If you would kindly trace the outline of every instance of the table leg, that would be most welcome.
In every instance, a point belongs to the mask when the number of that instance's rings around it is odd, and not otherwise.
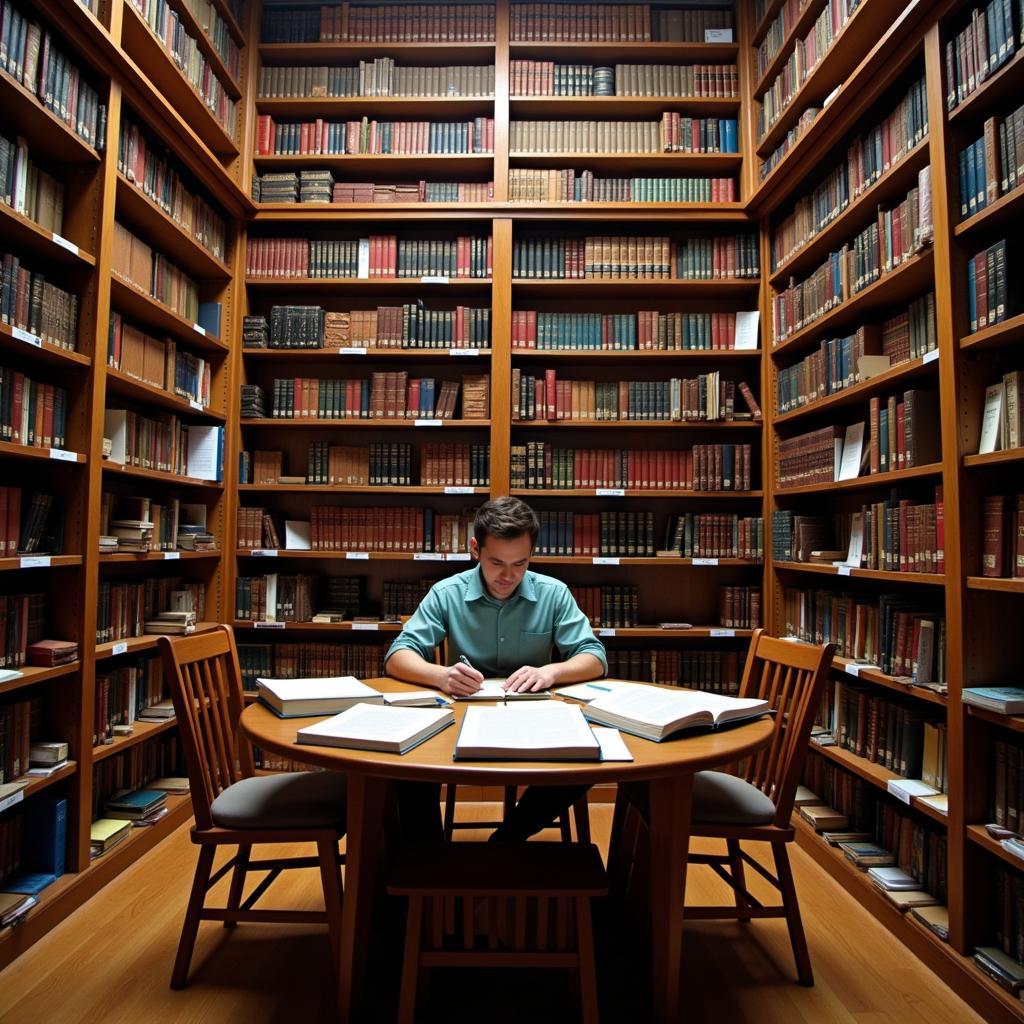
[[[693,774],[684,774],[649,781],[650,894],[652,995],[651,1019],[659,1024],[675,1024],[679,1020],[682,961],[682,933],[686,875],[690,829]]]
[[[347,830],[345,864],[345,888],[342,911],[338,992],[339,1020],[344,1024],[357,1020],[362,982],[366,972],[372,909],[376,894],[376,882],[383,855],[384,817],[387,787],[387,781],[351,772],[348,776],[347,801]]]

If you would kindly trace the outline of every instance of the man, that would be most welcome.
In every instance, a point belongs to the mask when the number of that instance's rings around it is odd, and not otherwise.
[[[607,670],[606,652],[564,582],[527,570],[540,526],[533,510],[518,498],[504,497],[482,504],[475,517],[470,549],[477,566],[434,585],[388,651],[384,671],[396,678],[433,687],[456,698],[476,692],[484,678],[502,677],[509,692],[542,691],[556,684],[580,682],[602,677]],[[579,787],[530,787],[510,816],[491,838],[501,841],[520,841],[543,829],[587,789]],[[404,829],[420,836],[441,831],[437,786],[418,787],[415,802],[408,787],[398,796]],[[432,662],[434,651],[447,638],[447,666]],[[550,660],[555,647],[560,660]]]

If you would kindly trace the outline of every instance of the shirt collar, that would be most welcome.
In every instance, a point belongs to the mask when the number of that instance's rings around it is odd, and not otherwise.
[[[469,577],[466,592],[465,601],[471,601],[482,599],[495,600],[488,593],[484,584],[481,568],[479,564]],[[534,576],[528,569],[512,597],[517,596],[536,603],[537,597]]]

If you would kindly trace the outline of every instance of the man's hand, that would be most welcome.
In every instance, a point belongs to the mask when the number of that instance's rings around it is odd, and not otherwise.
[[[484,677],[478,670],[469,666],[462,662],[457,663],[445,669],[439,688],[445,693],[454,697],[467,696],[479,690]]]
[[[522,666],[510,675],[504,683],[504,689],[509,692],[536,692],[549,689],[556,681],[556,674],[554,669],[551,665],[539,667]]]

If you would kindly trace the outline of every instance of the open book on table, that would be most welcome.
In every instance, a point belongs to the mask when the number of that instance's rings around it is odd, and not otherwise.
[[[489,678],[482,681],[480,689],[471,694],[457,697],[458,700],[478,700],[497,701],[546,700],[552,697],[551,691],[509,692],[504,689],[505,678]]]
[[[577,706],[559,702],[551,702],[546,704],[467,708],[454,751],[454,759],[489,760],[595,761],[601,758],[601,746]]]
[[[298,730],[296,739],[297,743],[403,754],[450,725],[454,720],[454,713],[448,708],[404,707],[392,707],[369,704],[358,704],[339,714]]]
[[[661,741],[682,730],[701,727],[715,728],[759,717],[770,710],[767,701],[750,698],[734,698],[700,691],[676,690],[647,686],[639,686],[626,689],[617,689],[591,700],[581,711],[589,721],[618,728],[626,732],[657,742]]]

